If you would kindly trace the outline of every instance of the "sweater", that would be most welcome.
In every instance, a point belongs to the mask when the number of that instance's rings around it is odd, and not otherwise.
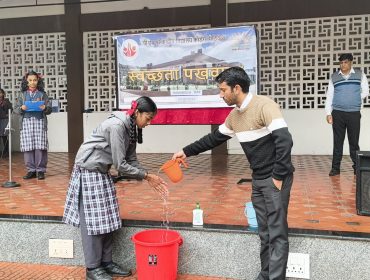
[[[12,103],[8,100],[10,99],[5,98],[4,100],[0,101],[0,119],[8,119],[9,108],[10,109],[12,110]]]
[[[17,101],[14,107],[14,112],[19,115],[20,115],[19,122],[19,126],[21,130],[23,126],[23,120],[27,115],[28,119],[30,117],[34,117],[38,119],[42,119],[43,118],[45,119],[44,124],[44,130],[47,130],[47,124],[48,124],[46,115],[47,115],[51,114],[52,110],[51,104],[47,95],[44,91],[37,91],[38,98],[45,101],[45,107],[44,111],[40,112],[27,112],[22,110],[22,108],[21,108],[25,101],[30,101],[29,97],[27,97],[27,93],[26,91],[24,92],[20,92],[17,97]]]
[[[291,149],[293,145],[292,137],[288,130],[287,125],[282,116],[279,108],[277,104],[269,98],[262,96],[253,95],[249,103],[246,107],[241,109],[235,108],[230,112],[224,123],[217,129],[195,142],[185,147],[183,150],[186,156],[192,156],[211,149],[236,136],[250,164],[252,171],[252,178],[258,180],[264,179],[271,177],[278,180],[282,180],[288,175],[295,171],[291,161]]]
[[[341,111],[350,112],[361,111],[361,82],[362,72],[358,69],[354,69],[354,73],[352,73],[346,80],[339,72],[335,72],[332,76],[331,79],[333,83],[334,89],[334,93],[332,105],[333,109]]]
[[[122,112],[113,112],[109,118],[101,123],[92,133],[89,137],[80,147],[77,153],[75,161],[76,165],[86,170],[102,173],[108,173],[112,165],[113,165],[117,171],[125,175],[128,175],[141,180],[146,176],[146,171],[137,160],[136,149],[136,143],[131,143],[129,135],[130,127],[130,116]]]

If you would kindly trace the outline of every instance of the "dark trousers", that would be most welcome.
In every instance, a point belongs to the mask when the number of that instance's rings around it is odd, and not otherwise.
[[[347,130],[347,135],[349,144],[350,156],[353,163],[353,168],[356,169],[356,153],[359,149],[360,124],[361,114],[360,112],[348,112],[333,110],[332,113],[333,122],[332,126],[333,132],[333,150],[332,169],[340,170],[340,167],[343,154],[343,147],[345,135]]]
[[[112,247],[113,237],[113,232],[105,234],[95,235],[88,235],[83,207],[82,189],[80,192],[79,208],[80,220],[80,225],[82,244],[84,255],[85,260],[85,264],[87,268],[96,268],[100,266],[102,262],[107,262],[107,263],[112,261],[112,253],[113,245]]]
[[[281,190],[277,189],[273,182],[271,177],[263,180],[253,180],[252,185],[252,201],[255,209],[258,225],[258,232],[261,242],[260,255],[261,267],[261,271],[257,279],[264,280],[281,280],[285,279],[287,262],[289,253],[288,230],[287,215],[291,189],[293,181],[293,174],[289,174],[284,180]]]
[[[9,149],[8,136],[1,136],[3,147],[3,149],[1,155],[5,155],[9,154]]]

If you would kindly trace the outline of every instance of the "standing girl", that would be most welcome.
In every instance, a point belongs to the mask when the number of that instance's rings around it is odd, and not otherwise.
[[[150,124],[157,112],[156,104],[149,97],[143,96],[132,103],[131,109],[127,112],[115,112],[97,127],[90,136],[80,147],[76,156],[74,168],[71,177],[64,210],[63,221],[74,226],[80,226],[83,249],[86,266],[86,279],[91,280],[111,280],[113,275],[122,276],[129,276],[131,272],[122,268],[112,260],[112,248],[113,232],[122,226],[116,192],[111,175],[109,171],[112,164],[119,173],[141,180],[146,180],[152,188],[163,196],[167,196],[167,185],[159,176],[147,172],[137,160],[136,151],[136,143],[142,143],[142,128]]]
[[[20,114],[20,148],[24,155],[25,164],[28,172],[23,178],[26,179],[37,178],[41,180],[45,178],[46,167],[48,158],[47,157],[48,142],[47,133],[47,119],[46,115],[50,114],[52,111],[51,105],[48,97],[44,90],[44,83],[39,74],[34,71],[30,71],[22,78],[21,91],[18,97],[16,105],[14,109],[15,113]],[[35,108],[31,104],[38,104]]]
[[[5,98],[5,92],[4,90],[0,88],[0,135],[3,145],[3,149],[1,153],[1,157],[7,157],[9,153],[8,137],[7,137],[9,132],[5,130],[8,124],[9,118],[8,113],[10,108],[11,109],[12,109],[12,105],[9,99]]]

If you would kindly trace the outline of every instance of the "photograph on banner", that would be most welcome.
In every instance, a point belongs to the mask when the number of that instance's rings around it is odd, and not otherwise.
[[[257,89],[258,58],[257,53],[257,37],[254,25],[233,27],[151,33],[119,35],[115,37],[116,49],[118,104],[118,109],[127,109],[131,107],[131,102],[141,96],[149,96],[155,101],[159,108],[213,108],[226,107],[225,103],[219,96],[219,91],[215,82],[215,77],[224,70],[230,67],[237,66],[242,67],[248,74],[251,80],[250,93],[256,93]]]

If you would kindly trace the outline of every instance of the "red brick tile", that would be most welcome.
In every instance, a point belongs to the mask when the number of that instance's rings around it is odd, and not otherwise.
[[[242,178],[251,179],[251,172],[244,155],[215,156],[205,155],[188,158],[189,168],[184,170],[184,180],[176,184],[169,182],[170,196],[168,200],[169,218],[171,222],[192,222],[192,211],[196,202],[200,202],[205,215],[205,223],[236,225],[246,226],[247,222],[244,213],[244,206],[246,202],[251,200],[251,181],[238,185],[237,182]],[[340,176],[331,177],[327,176],[331,165],[331,156],[306,156],[293,156],[293,161],[296,167],[295,176],[291,196],[288,221],[291,228],[319,229],[362,232],[370,233],[370,218],[363,216],[357,216],[355,202],[356,181],[352,173],[351,163],[349,157],[344,157]],[[16,152],[13,157],[13,180],[21,184],[20,188],[0,188],[0,214],[61,216],[63,212],[64,202],[70,174],[73,164],[73,156],[66,153],[49,153],[49,162],[45,180],[41,181],[36,179],[25,180],[21,177],[26,173],[22,154]],[[117,182],[116,187],[120,204],[121,218],[128,219],[163,221],[163,202],[145,182],[139,182],[132,180]],[[172,156],[168,154],[139,154],[139,158],[142,164],[152,172],[157,172],[162,163]],[[8,181],[8,161],[0,160],[0,182]],[[164,174],[160,173],[163,178],[168,181]],[[335,219],[340,222],[334,225]],[[360,224],[354,226],[353,221]]]

